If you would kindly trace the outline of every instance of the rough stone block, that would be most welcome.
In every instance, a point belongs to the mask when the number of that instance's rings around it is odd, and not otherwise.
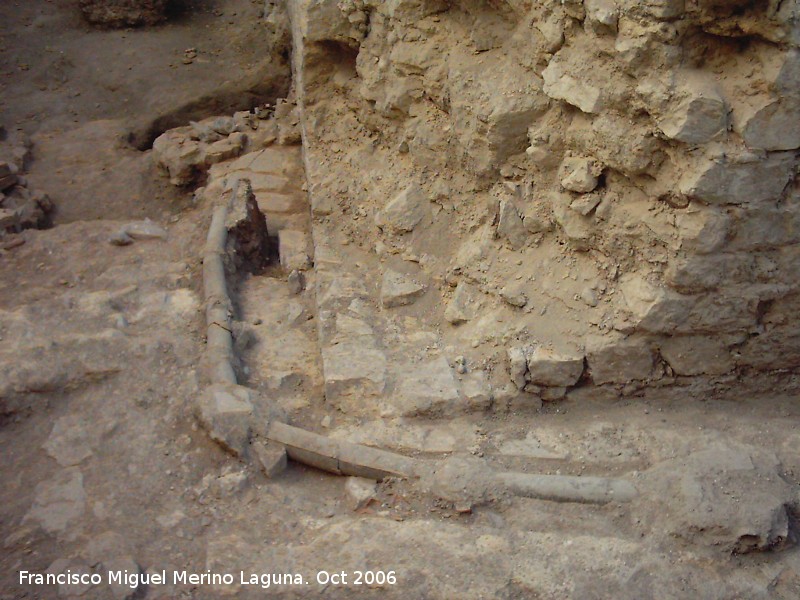
[[[507,351],[510,367],[510,375],[511,379],[518,390],[523,390],[527,383],[527,357],[532,348],[527,347],[511,347]]]
[[[598,23],[607,27],[615,28],[617,24],[619,10],[615,0],[585,0],[585,5],[586,15],[589,20],[593,22]]]
[[[383,352],[363,340],[363,338],[355,341],[345,341],[329,347],[323,348],[322,352],[326,397],[330,400],[353,394],[361,396],[379,396],[384,392],[386,381],[386,358]]]
[[[420,296],[424,293],[425,287],[407,276],[392,270],[387,270],[384,274],[382,282],[381,293],[381,300],[382,304],[385,308],[389,308],[412,304]]]
[[[680,73],[679,77],[681,81],[676,87],[666,111],[657,118],[658,125],[667,137],[691,144],[704,144],[727,130],[727,109],[725,101],[710,80],[712,74],[690,73]]]
[[[412,183],[387,204],[382,211],[376,214],[375,221],[377,226],[398,232],[410,232],[430,213],[429,203],[423,190],[416,184]]]
[[[679,184],[680,191],[684,194],[710,204],[734,204],[753,203],[777,199],[792,177],[796,160],[793,152],[778,152],[762,158],[757,155],[746,155],[732,158],[724,157],[703,160],[692,168],[688,169]]]
[[[800,96],[791,96],[776,100],[770,99],[756,106],[734,112],[735,118],[734,123],[736,131],[740,133],[746,144],[749,148],[761,149],[769,151],[792,150],[800,148]],[[800,94],[800,89],[796,93]]]
[[[582,215],[570,208],[572,200],[569,194],[563,192],[558,194],[553,194],[551,198],[553,216],[571,245],[578,251],[588,251],[592,245],[594,223],[593,219]]]
[[[734,366],[730,351],[718,338],[712,337],[688,336],[666,338],[660,344],[660,353],[676,374],[685,376],[704,375],[719,375],[731,371]]]
[[[445,411],[454,408],[459,399],[459,395],[452,369],[444,357],[439,357],[431,361],[415,365],[406,371],[398,382],[395,397],[395,404],[401,416],[411,416]]]
[[[532,384],[549,387],[570,387],[576,384],[584,371],[584,356],[575,354],[570,356],[537,346],[527,357],[528,379]]]
[[[484,371],[474,371],[465,374],[460,377],[460,385],[461,393],[466,401],[466,407],[468,411],[479,410],[485,410],[489,408],[493,401],[493,395],[492,388],[488,381]]]
[[[560,170],[561,185],[566,189],[573,192],[582,193],[587,193],[592,191],[598,186],[598,178],[602,171],[602,166],[596,161],[590,158],[582,157],[568,157],[562,163]]]
[[[281,266],[288,271],[296,270],[301,271],[309,269],[312,265],[312,261],[309,255],[309,249],[310,245],[306,233],[302,231],[283,229],[278,233],[279,241],[279,253]]]
[[[557,54],[550,62],[547,68],[543,72],[544,84],[543,91],[552,98],[565,101],[586,113],[599,113],[603,107],[603,102],[601,90],[585,79],[573,77],[562,59]]]
[[[507,240],[513,248],[518,248],[524,245],[528,237],[528,232],[525,228],[521,214],[513,201],[509,199],[500,200],[499,211],[499,217],[497,227],[497,233],[498,237]]]
[[[153,160],[168,173],[172,184],[178,186],[184,186],[192,183],[204,163],[205,158],[202,146],[199,142],[189,139],[187,128],[168,131],[157,138],[153,144]]]
[[[587,338],[585,346],[588,366],[594,384],[619,383],[627,383],[633,381],[646,380],[653,376],[654,357],[650,346],[646,341],[614,335],[606,336],[591,336]]]
[[[476,292],[474,286],[464,281],[460,281],[457,286],[453,296],[446,309],[444,315],[445,319],[451,324],[456,325],[467,322],[475,317],[476,303]]]

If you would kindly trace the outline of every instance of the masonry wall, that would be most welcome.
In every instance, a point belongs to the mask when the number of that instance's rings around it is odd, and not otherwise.
[[[759,373],[790,372],[800,366],[800,327],[795,316],[799,300],[800,188],[797,181],[800,140],[800,10],[795,2],[574,0],[449,2],[442,0],[290,0],[296,93],[302,109],[307,170],[316,221],[336,222],[355,244],[379,256],[401,255],[418,264],[434,284],[436,299],[419,317],[439,327],[445,339],[489,363],[496,389],[511,381],[516,389],[551,399],[580,386],[663,385],[700,379],[730,385]],[[540,375],[579,360],[585,365],[577,381]]]

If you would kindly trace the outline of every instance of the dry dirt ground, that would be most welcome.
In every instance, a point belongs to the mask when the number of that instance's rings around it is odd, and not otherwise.
[[[34,143],[28,178],[52,197],[58,208],[55,228],[18,234],[25,243],[0,252],[0,598],[390,597],[395,598],[800,598],[800,552],[794,547],[797,515],[790,510],[782,539],[766,540],[764,552],[743,553],[748,543],[775,524],[760,522],[777,497],[796,497],[800,471],[800,408],[793,397],[714,399],[666,394],[614,402],[588,397],[521,412],[500,412],[441,420],[413,419],[362,421],[337,414],[324,404],[315,386],[285,407],[308,428],[319,430],[322,413],[334,417],[327,425],[343,436],[432,459],[455,453],[487,458],[494,467],[549,473],[622,476],[638,481],[643,495],[634,504],[578,505],[503,496],[465,511],[407,482],[387,481],[358,500],[360,483],[292,464],[273,481],[229,457],[197,427],[193,412],[201,386],[199,370],[204,328],[199,259],[209,220],[207,206],[191,204],[191,190],[176,190],[153,168],[149,153],[132,149],[124,139],[171,113],[189,118],[233,111],[227,104],[186,109],[193,97],[217,98],[220,87],[246,96],[253,74],[270,70],[259,55],[258,4],[242,1],[198,3],[166,25],[144,30],[96,31],[84,25],[71,2],[32,0],[0,5],[3,125],[30,134]],[[268,389],[269,364],[281,350],[272,340],[293,301],[284,291],[285,274],[275,269],[262,278],[248,277],[238,288],[252,331],[251,380]],[[150,217],[168,229],[168,237],[112,247],[107,239],[127,221]],[[101,586],[21,586],[21,572],[104,573]],[[107,570],[169,574],[167,584],[131,588],[107,586]],[[303,584],[278,586],[239,585],[240,573],[301,573]],[[172,571],[232,573],[234,585],[173,584]],[[393,571],[397,582],[357,586],[355,571]],[[347,574],[347,583],[317,583],[322,571]],[[186,65],[181,61],[187,48],[197,48],[199,58]],[[723,464],[704,479],[693,470]],[[267,294],[263,312],[252,299]]]

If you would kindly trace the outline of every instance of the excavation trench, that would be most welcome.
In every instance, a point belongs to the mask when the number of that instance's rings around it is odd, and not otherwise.
[[[204,291],[206,311],[207,337],[205,360],[210,395],[217,403],[210,409],[218,414],[212,417],[202,406],[199,412],[201,420],[214,438],[236,454],[249,458],[249,437],[254,434],[269,443],[280,445],[292,460],[338,475],[348,475],[380,480],[390,477],[426,480],[436,489],[442,477],[471,482],[469,494],[483,496],[497,488],[517,495],[556,501],[589,503],[628,502],[637,496],[636,488],[628,481],[598,477],[578,477],[507,472],[497,474],[482,463],[437,463],[327,437],[289,424],[267,397],[255,400],[256,392],[239,388],[236,376],[232,317],[234,310],[228,291],[225,265],[235,275],[237,268],[265,257],[267,232],[263,213],[258,209],[250,181],[245,178],[235,178],[214,209],[204,251]],[[231,430],[222,433],[214,430],[231,417],[220,398],[253,398],[253,403],[266,402],[254,411],[259,417],[254,427],[239,426],[238,435],[247,439],[231,440]],[[242,407],[238,404],[229,411],[242,418]]]

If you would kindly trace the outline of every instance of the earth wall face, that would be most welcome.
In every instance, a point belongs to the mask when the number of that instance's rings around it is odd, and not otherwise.
[[[800,188],[797,183],[800,138],[800,10],[794,2],[587,1],[290,0],[287,5],[292,30],[295,91],[301,110],[305,158],[316,233],[330,228],[381,263],[401,257],[411,264],[433,298],[407,314],[439,330],[447,343],[489,366],[493,388],[553,399],[591,385],[620,389],[689,384],[734,389],[744,381],[772,385],[800,366],[800,326],[794,317],[799,301]],[[579,378],[554,376],[551,370],[567,371],[583,358],[584,368]]]

